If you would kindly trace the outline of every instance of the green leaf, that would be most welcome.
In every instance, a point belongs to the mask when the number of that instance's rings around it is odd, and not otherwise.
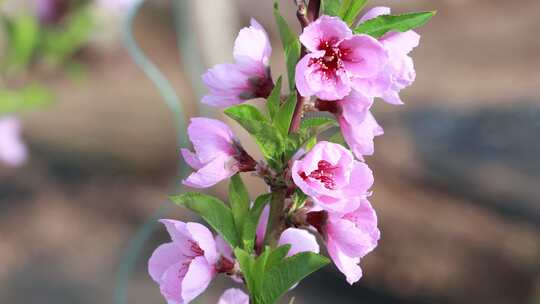
[[[275,117],[274,124],[284,137],[288,135],[289,128],[292,120],[297,101],[297,96],[295,91],[289,95],[286,102],[282,106],[277,116]]]
[[[301,47],[300,42],[296,33],[292,31],[286,21],[281,15],[279,11],[279,6],[277,2],[275,2],[274,7],[274,14],[280,35],[281,40],[285,54],[286,63],[288,74],[289,87],[291,92],[295,90],[295,71],[296,65],[300,58],[301,51]]]
[[[343,0],[321,0],[321,15],[338,16],[341,5],[341,4]]]
[[[8,39],[7,44],[8,48],[6,65],[16,68],[21,68],[27,66],[31,61],[34,55],[38,45],[40,37],[40,29],[36,19],[31,16],[25,15],[21,15],[12,20],[3,17],[3,23]]]
[[[224,202],[215,197],[201,193],[193,192],[189,192],[178,195],[172,196],[170,198],[175,204],[183,206],[191,210],[201,216],[216,232],[220,234],[227,243],[233,248],[238,247],[239,245],[239,239],[235,227],[233,214],[230,208],[227,207]]]
[[[38,85],[29,85],[29,86],[15,90],[0,89],[0,116],[8,113],[12,113],[35,108],[42,106],[52,101],[53,97],[50,91],[45,87]]]
[[[280,108],[281,104],[281,95],[282,81],[282,77],[280,76],[277,81],[272,91],[267,100],[266,104],[270,118],[273,121]]]
[[[235,248],[234,251],[235,256],[238,261],[244,277],[247,287],[252,295],[255,291],[255,276],[260,275],[253,272],[255,262],[255,258],[251,255],[245,251],[239,248]]]
[[[77,10],[68,16],[62,27],[57,29],[55,28],[47,30],[45,33],[42,46],[45,57],[50,61],[55,64],[63,63],[83,47],[88,41],[92,33],[95,29],[94,19],[89,11],[85,6]]]
[[[277,266],[280,264],[290,250],[292,246],[289,244],[285,244],[273,250],[267,258],[265,271]]]
[[[323,127],[329,125],[331,125],[338,126],[338,125],[335,119],[330,117],[314,117],[312,118],[308,118],[304,119],[301,123],[300,130],[305,131],[306,131],[312,128]]]
[[[403,32],[422,26],[432,18],[436,13],[436,11],[430,11],[424,12],[409,13],[395,16],[393,15],[382,15],[363,23],[354,29],[354,33],[361,33],[370,35],[376,38],[378,38],[390,31],[396,31]]]
[[[237,122],[254,137],[261,150],[262,153],[272,166],[277,166],[279,163],[279,157],[282,153],[284,149],[284,139],[280,132],[269,122],[267,117],[262,114],[256,107],[248,104],[242,104],[236,106],[230,107],[224,110],[225,114]]]
[[[256,199],[244,223],[242,235],[242,240],[244,249],[249,253],[252,253],[254,248],[256,235],[256,231],[259,220],[263,210],[271,198],[271,194],[267,193],[260,196]]]
[[[288,290],[307,276],[323,267],[329,263],[329,260],[321,255],[310,252],[303,252],[287,258],[270,269],[265,274],[263,285],[259,293],[255,294],[255,298],[258,303],[272,304],[277,302]]]
[[[244,222],[248,214],[249,210],[250,201],[248,192],[239,174],[235,174],[231,179],[229,185],[229,203],[231,206],[235,224],[239,238],[242,239],[242,237]]]
[[[343,2],[338,14],[349,26],[353,25],[353,24],[357,18],[360,12],[365,6],[367,4],[367,0],[343,0]]]

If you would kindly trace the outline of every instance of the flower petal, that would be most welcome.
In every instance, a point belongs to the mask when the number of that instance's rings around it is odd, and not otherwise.
[[[344,52],[343,61],[346,70],[349,72],[351,76],[365,78],[377,76],[388,62],[388,56],[387,52],[381,43],[373,37],[362,34],[345,39],[339,44],[339,48]]]
[[[173,243],[167,243],[161,245],[154,251],[149,260],[148,265],[148,271],[153,280],[157,282],[161,282],[162,277],[166,271],[168,269],[175,264],[182,261],[186,260],[177,246]]]
[[[191,222],[186,224],[186,228],[190,235],[191,235],[191,239],[195,241],[198,245],[204,252],[204,255],[207,261],[210,265],[217,263],[218,255],[216,245],[213,234],[208,228],[201,224]]]
[[[189,265],[187,272],[182,280],[181,285],[181,294],[182,300],[186,303],[188,303],[197,297],[204,292],[212,280],[215,276],[214,266],[209,264],[205,258],[200,256],[193,259]]]
[[[360,19],[359,22],[359,24],[369,20],[377,17],[381,15],[387,15],[391,14],[391,10],[389,7],[385,7],[381,6],[379,7],[375,7],[366,12]]]
[[[238,170],[237,166],[232,165],[236,162],[232,157],[222,157],[224,156],[216,158],[197,171],[194,172],[181,182],[185,185],[194,188],[205,188],[210,187],[230,177],[235,174]]]
[[[251,19],[251,26],[241,29],[235,41],[233,54],[235,59],[238,63],[244,63],[250,65],[257,65],[257,68],[264,71],[264,67],[267,66],[272,50],[270,42],[267,33],[259,23],[255,19]]]
[[[226,290],[220,298],[218,304],[249,304],[249,296],[242,291],[242,290],[234,288],[233,288]]]
[[[286,244],[290,244],[291,248],[286,256],[292,256],[298,253],[303,252],[310,252],[319,253],[320,249],[316,239],[314,235],[303,229],[289,228],[282,232],[278,242],[278,247]]]
[[[346,23],[337,17],[332,17],[323,15],[305,28],[299,38],[301,43],[310,51],[314,52],[318,50],[321,42],[332,42],[335,44],[344,39],[352,36],[352,32]]]

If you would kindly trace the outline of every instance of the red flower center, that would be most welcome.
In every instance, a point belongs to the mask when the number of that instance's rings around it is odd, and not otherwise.
[[[338,70],[344,68],[343,60],[342,60],[348,51],[340,48],[336,46],[337,42],[336,39],[331,39],[326,41],[321,41],[318,49],[325,52],[324,56],[317,58],[311,58],[309,65],[310,66],[316,63],[319,68],[318,71],[324,74],[326,79],[334,78]]]
[[[308,175],[303,171],[299,172],[300,177],[305,180],[309,178],[318,180],[324,184],[327,189],[334,190],[336,185],[335,186],[334,175],[335,177],[334,171],[337,167],[333,166],[332,164],[325,160],[320,160],[318,163],[318,169],[314,170]]]

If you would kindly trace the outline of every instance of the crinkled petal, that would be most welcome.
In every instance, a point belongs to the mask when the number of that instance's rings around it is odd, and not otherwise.
[[[352,32],[346,23],[337,17],[334,17],[323,15],[306,27],[300,37],[300,41],[309,51],[314,52],[318,50],[321,42],[330,42],[335,45],[340,41],[344,39],[352,36]]]
[[[381,43],[373,37],[363,34],[359,35],[356,35],[340,42],[339,47],[342,51],[346,49],[343,61],[345,68],[352,77],[362,77],[360,78],[376,77],[382,70],[388,61],[388,56],[387,52]]]
[[[227,290],[226,290],[220,298],[218,302],[218,304],[249,304],[249,296],[241,290],[236,288],[232,288]]]
[[[278,242],[278,246],[289,244],[292,246],[287,255],[288,256],[292,256],[298,253],[303,252],[310,252],[319,253],[320,249],[315,236],[306,230],[302,229],[293,228],[289,228],[282,232]]]
[[[215,276],[214,266],[208,263],[204,257],[200,256],[193,259],[189,265],[187,272],[181,283],[181,295],[184,302],[188,303],[197,297],[204,292],[212,280]]]
[[[231,157],[226,157],[222,156],[216,158],[197,171],[192,173],[185,179],[181,182],[185,185],[194,188],[207,188],[212,186],[228,178],[238,172],[238,167],[235,165],[236,161]]]

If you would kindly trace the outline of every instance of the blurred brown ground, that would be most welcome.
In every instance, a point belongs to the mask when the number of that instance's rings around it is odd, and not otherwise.
[[[416,83],[402,94],[407,106],[393,107],[378,102],[376,115],[383,124],[386,134],[376,141],[376,155],[367,159],[377,175],[373,203],[378,212],[383,234],[380,246],[363,261],[365,277],[359,286],[349,287],[329,266],[326,274],[316,276],[296,289],[297,303],[379,303],[449,303],[540,304],[540,224],[536,221],[506,214],[476,195],[468,195],[467,189],[451,189],[452,185],[432,182],[417,144],[418,139],[406,119],[408,114],[427,107],[466,113],[491,108],[513,109],[526,103],[539,106],[540,73],[539,2],[530,0],[516,2],[497,0],[448,0],[443,1],[372,1],[372,5],[388,4],[397,12],[437,9],[438,13],[434,20],[419,31],[422,35],[422,45],[413,53],[418,75]],[[0,170],[0,303],[112,303],[115,276],[125,247],[137,229],[159,208],[168,204],[165,198],[174,190],[178,157],[173,121],[156,90],[122,49],[108,51],[89,50],[85,56],[87,74],[80,80],[48,75],[45,80],[56,89],[58,100],[50,109],[24,114],[25,134],[33,154],[30,163],[18,170]],[[167,6],[148,7],[137,23],[136,34],[144,48],[171,79],[183,101],[188,116],[194,115],[198,101],[178,56],[170,10]],[[146,274],[145,261],[153,248],[167,237],[161,229],[143,251],[130,284],[128,303],[163,303],[158,289]],[[273,75],[283,74],[282,56],[271,14],[272,1],[237,0],[238,27],[247,24],[251,15],[264,24],[274,41]],[[483,189],[494,197],[513,197],[513,187],[505,188],[498,181],[526,179],[533,195],[539,180],[505,167],[489,169],[467,173],[478,175],[468,187]],[[215,303],[215,298],[229,282],[221,280],[198,303]],[[193,215],[172,207],[166,216],[185,219]],[[281,6],[291,23],[295,20],[290,3],[283,1]],[[211,51],[231,60],[229,47]],[[258,183],[253,186],[254,193],[264,188]],[[225,195],[223,184],[214,193]]]

